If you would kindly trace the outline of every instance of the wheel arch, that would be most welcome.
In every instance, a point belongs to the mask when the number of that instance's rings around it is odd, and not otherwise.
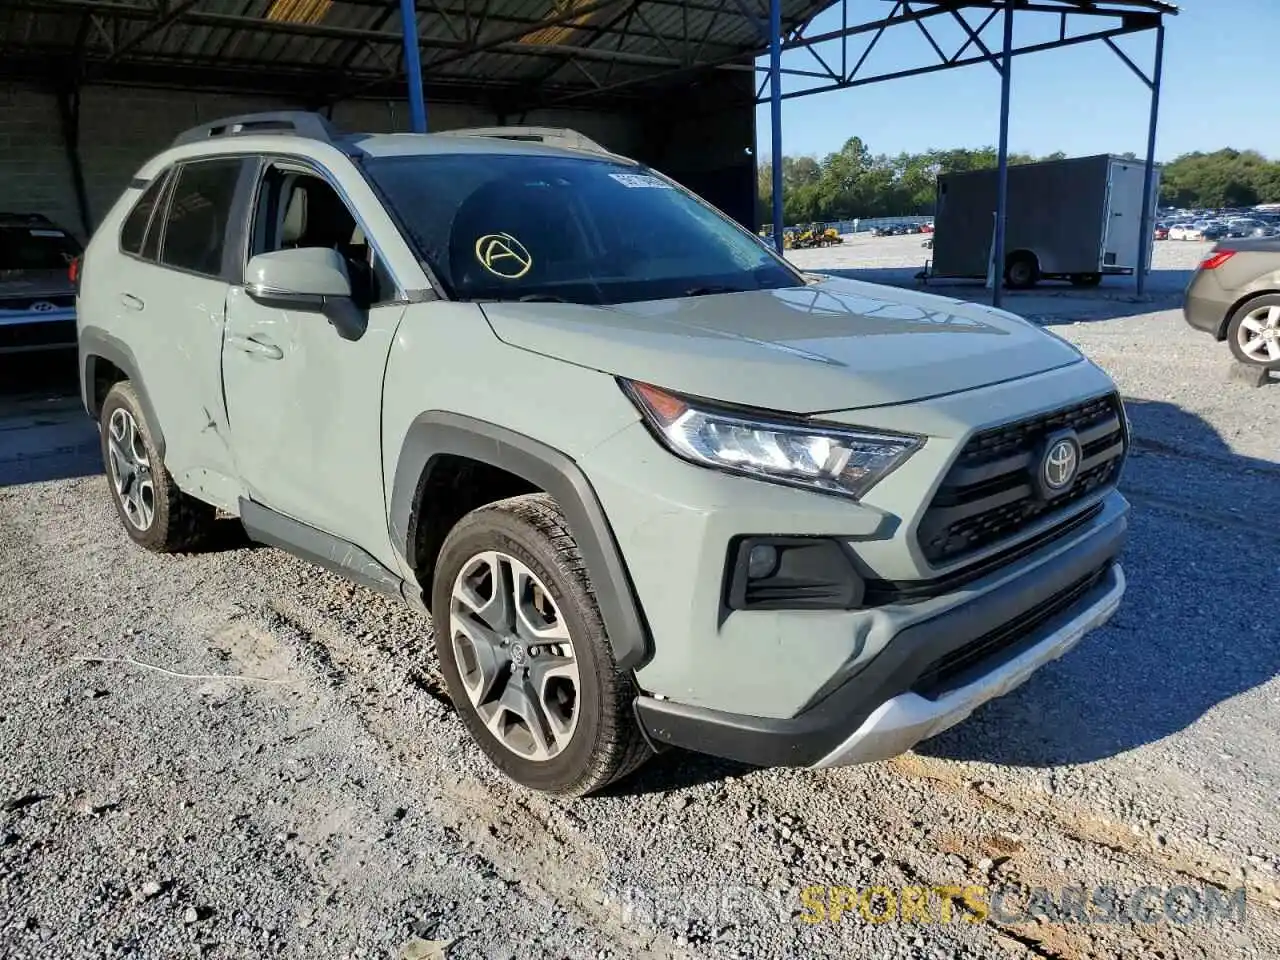
[[[127,380],[133,385],[143,409],[152,438],[158,453],[163,457],[166,449],[162,426],[140,375],[138,361],[130,348],[121,340],[97,328],[87,327],[79,330],[78,341],[80,387],[82,403],[87,414],[96,421],[99,416],[106,391],[98,389],[105,380]],[[112,368],[122,376],[112,376]]]
[[[426,571],[416,562],[415,545],[424,531],[424,499],[436,473],[452,458],[461,458],[502,470],[551,495],[562,510],[586,565],[618,668],[631,670],[642,665],[651,654],[650,633],[622,554],[596,492],[579,466],[567,454],[539,441],[489,422],[446,411],[431,411],[418,416],[407,431],[396,466],[388,512],[388,526],[393,547],[414,571],[424,591],[430,592],[435,556],[428,557]]]
[[[1216,334],[1217,341],[1222,342],[1226,340],[1228,328],[1233,317],[1252,301],[1267,296],[1280,296],[1280,289],[1260,289],[1251,291],[1237,299],[1225,312]]]
[[[1039,272],[1041,263],[1041,259],[1039,255],[1034,249],[1027,247],[1020,247],[1007,251],[1005,257],[1005,269],[1007,270],[1011,264],[1019,260],[1029,260],[1034,266],[1037,272]]]

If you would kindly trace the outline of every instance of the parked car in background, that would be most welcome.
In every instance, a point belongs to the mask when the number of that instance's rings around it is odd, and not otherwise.
[[[1171,240],[1198,240],[1203,239],[1202,232],[1202,226],[1194,223],[1179,223],[1174,225],[1170,228],[1168,238]]]
[[[1165,240],[1169,239],[1169,229],[1164,223],[1158,223],[1155,225],[1153,235],[1155,240]]]
[[[71,348],[76,346],[74,265],[82,252],[82,246],[71,234],[43,215],[0,212],[0,354]]]
[[[1247,364],[1280,366],[1280,236],[1234,240],[1216,245],[1199,265],[1188,287],[1183,309],[1185,319],[1191,326],[1214,335],[1218,341],[1226,340],[1236,359]]]
[[[1264,237],[1276,235],[1277,229],[1276,224],[1265,219],[1259,218],[1248,218],[1241,230],[1239,222],[1233,226],[1238,227],[1238,232],[1229,233],[1229,237]]]
[[[1216,240],[1221,239],[1227,235],[1227,229],[1225,225],[1217,222],[1210,222],[1200,228],[1198,240]]]

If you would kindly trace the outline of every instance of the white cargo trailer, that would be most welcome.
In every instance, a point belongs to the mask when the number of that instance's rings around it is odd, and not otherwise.
[[[1063,279],[1082,286],[1094,286],[1107,274],[1132,275],[1138,264],[1142,213],[1144,163],[1108,155],[1100,155],[1012,165],[1008,168],[1004,277],[1008,288],[1030,287],[1042,279]],[[938,177],[933,255],[929,276],[986,278],[991,264],[997,191],[997,169],[942,174]],[[1141,248],[1146,270],[1150,267],[1153,231],[1149,231]],[[1159,188],[1159,167],[1153,171],[1153,209]]]

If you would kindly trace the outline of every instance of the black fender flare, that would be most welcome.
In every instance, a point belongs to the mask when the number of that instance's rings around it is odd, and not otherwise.
[[[84,327],[78,333],[78,347],[81,399],[87,414],[96,421],[100,412],[95,401],[96,365],[99,359],[105,360],[123,372],[134,388],[139,398],[148,427],[159,454],[163,458],[165,451],[165,442],[162,428],[139,372],[140,368],[135,355],[124,342],[97,327]]]
[[[396,467],[389,510],[389,530],[395,550],[410,564],[419,521],[415,511],[421,494],[439,457],[453,455],[479,461],[512,473],[551,495],[563,512],[585,562],[618,668],[632,670],[647,660],[651,652],[648,627],[615,536],[594,489],[580,467],[564,453],[541,442],[489,422],[445,411],[430,411],[417,416],[407,432]]]

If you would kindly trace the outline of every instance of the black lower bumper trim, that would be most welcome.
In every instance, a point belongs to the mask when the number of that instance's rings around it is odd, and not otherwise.
[[[968,602],[903,630],[857,674],[813,706],[794,717],[782,719],[735,714],[644,696],[636,701],[636,711],[646,735],[653,743],[675,746],[760,766],[810,766],[828,754],[862,724],[882,702],[914,688],[937,672],[938,665],[963,658],[967,667],[975,664],[963,654],[999,636],[1002,641],[980,661],[987,670],[1104,595],[1114,584],[1113,566],[1127,535],[1126,510],[1121,510],[1068,549],[1017,578]],[[1010,637],[1007,626],[1020,621],[1025,625],[1021,634]]]

